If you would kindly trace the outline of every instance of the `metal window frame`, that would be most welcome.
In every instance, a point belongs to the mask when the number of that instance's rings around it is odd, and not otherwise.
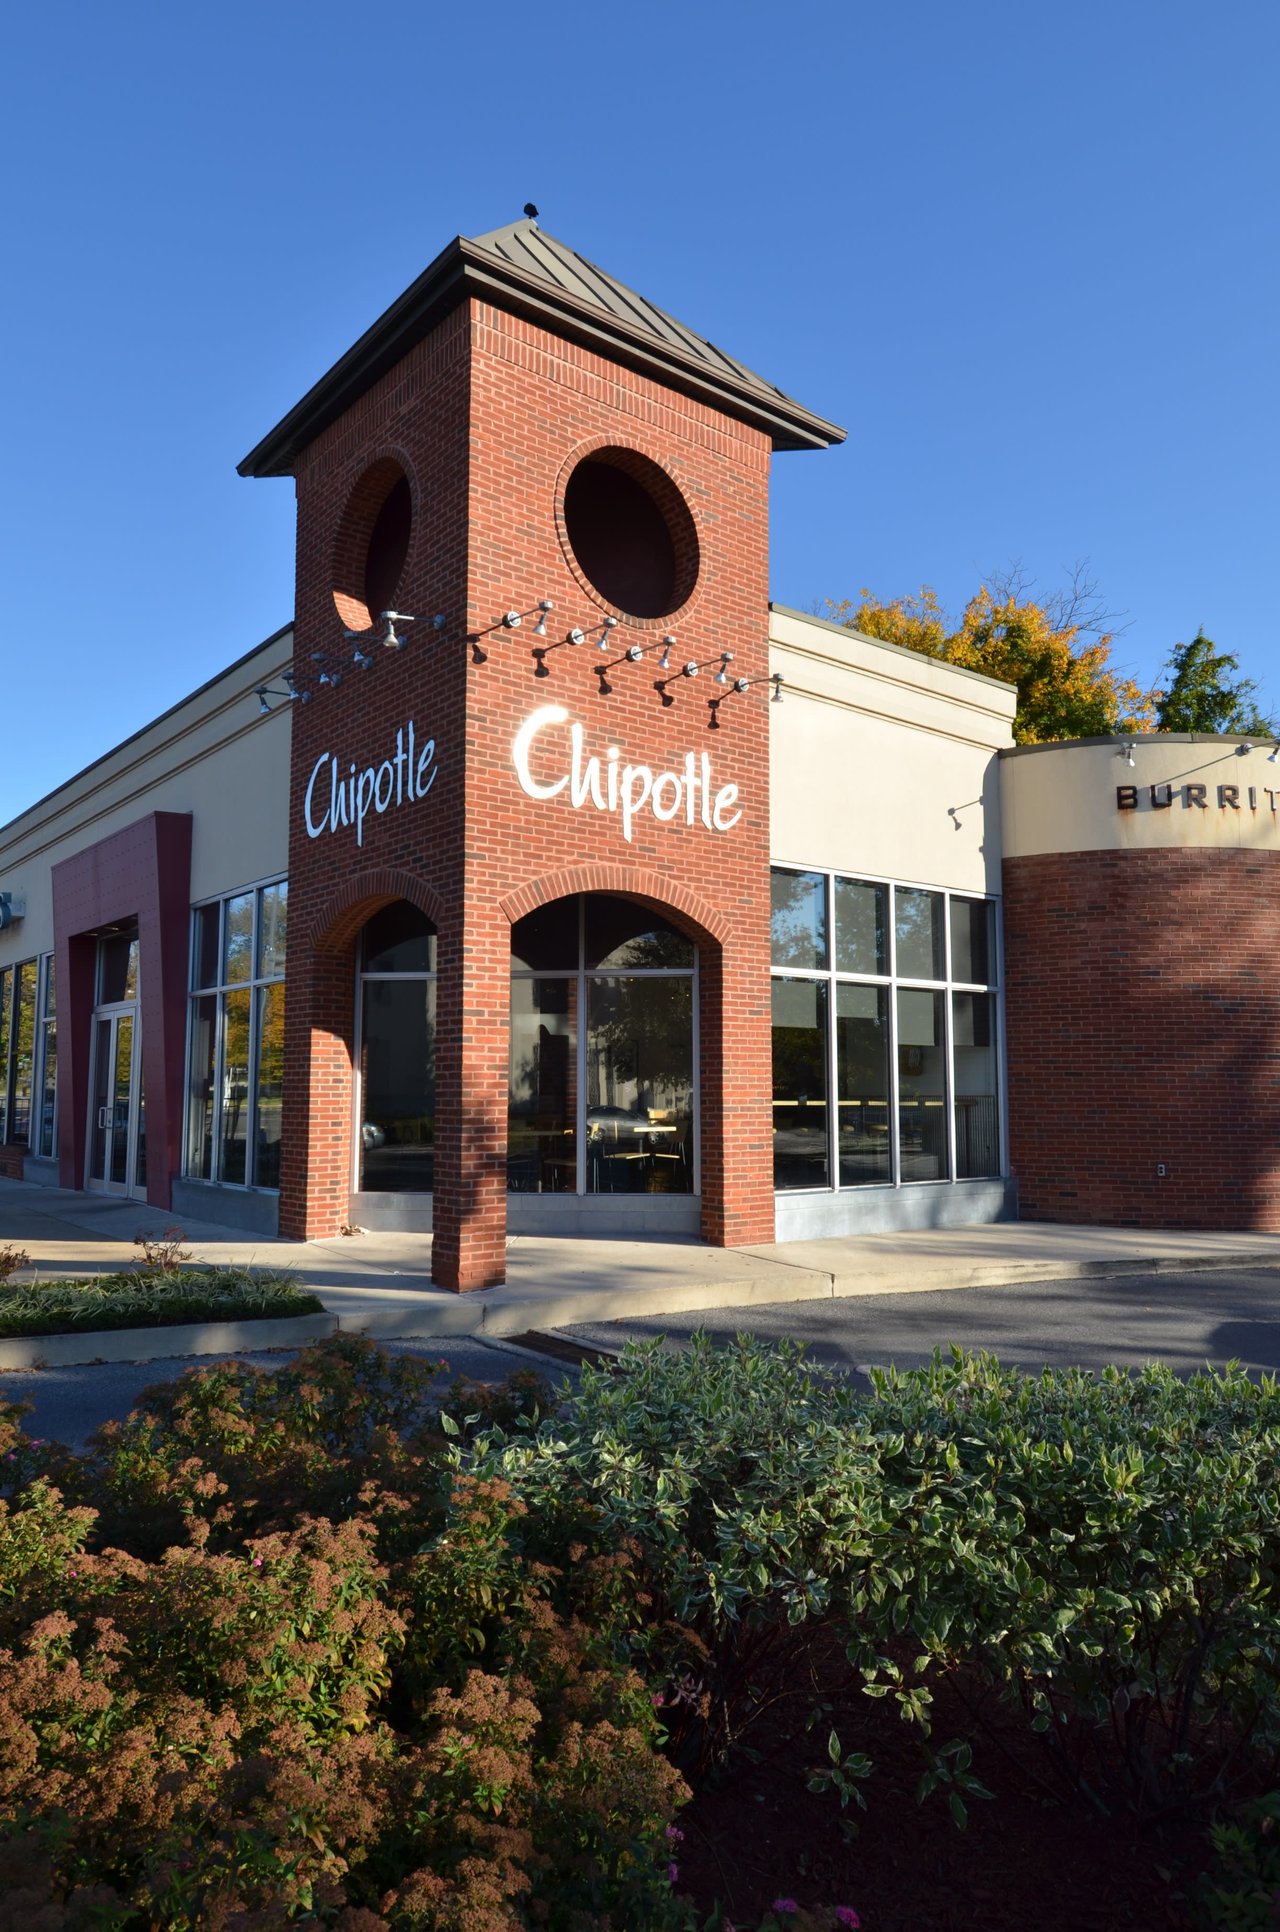
[[[266,975],[259,973],[263,893],[276,886],[288,887],[288,874],[274,874],[192,903],[189,909],[187,1022],[184,1061],[183,1178],[250,1191],[277,1195],[279,1186],[261,1186],[257,1179],[256,1122],[260,1072],[262,988],[286,983],[287,971]],[[249,993],[249,1057],[246,1113],[245,1177],[243,1181],[224,1178],[222,1123],[225,1081],[226,995],[233,992]],[[209,1176],[191,1174],[192,1050],[196,1001],[207,998],[216,1000]],[[250,939],[249,976],[233,981],[225,979],[228,904],[252,894],[253,912]],[[195,986],[197,917],[215,905],[218,909],[217,982]]]
[[[770,978],[817,981],[827,984],[827,1076],[830,1099],[826,1131],[828,1179],[824,1184],[777,1190],[791,1196],[802,1194],[858,1193],[873,1185],[902,1188],[958,1184],[955,1106],[955,1053],[952,994],[959,992],[985,993],[995,999],[995,1087],[998,1104],[998,1175],[973,1178],[1004,1179],[1009,1175],[1002,902],[999,896],[930,883],[900,880],[869,872],[837,870],[810,864],[785,861],[771,864],[769,873],[803,874],[825,878],[826,967],[814,968],[771,964]],[[882,987],[888,991],[888,1103],[891,1120],[889,1181],[841,1184],[839,1173],[837,1012],[836,992],[841,983]],[[943,994],[944,1103],[946,1125],[946,1174],[932,1180],[904,1180],[902,1176],[897,994],[902,988]],[[889,970],[885,975],[844,972],[837,968],[835,885],[837,880],[888,888],[887,951]],[[939,979],[899,976],[897,969],[897,890],[932,893],[942,899],[944,977]],[[989,963],[996,976],[986,982],[952,979],[951,905],[955,899],[992,907]]]

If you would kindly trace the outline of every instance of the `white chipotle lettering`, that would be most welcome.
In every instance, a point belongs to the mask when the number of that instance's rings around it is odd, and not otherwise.
[[[690,828],[697,823],[722,834],[731,830],[742,817],[736,784],[713,787],[709,754],[685,753],[682,770],[657,772],[642,764],[623,764],[618,746],[608,746],[603,756],[585,756],[585,729],[559,705],[540,706],[522,724],[513,743],[513,761],[520,788],[533,799],[548,800],[566,791],[574,810],[590,803],[596,811],[620,814],[624,840],[631,843],[635,818],[647,807],[657,821],[668,824],[681,816]],[[538,735],[569,724],[568,768],[555,778],[541,780],[533,775],[530,759]]]
[[[307,832],[312,839],[321,836],[326,829],[334,833],[342,826],[355,826],[357,843],[362,846],[364,821],[371,810],[378,816],[393,806],[421,798],[431,789],[437,775],[434,738],[427,738],[419,748],[415,743],[415,722],[409,721],[406,727],[397,728],[394,755],[358,772],[353,760],[346,776],[341,776],[339,757],[326,751],[315,763],[305,794],[304,813]],[[317,821],[314,808],[322,800],[324,811]]]

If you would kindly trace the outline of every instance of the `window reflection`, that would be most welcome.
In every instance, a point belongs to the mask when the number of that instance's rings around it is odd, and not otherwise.
[[[1000,1172],[999,1119],[997,1089],[994,996],[988,993],[956,993],[952,995],[955,1099],[956,1168],[958,1179],[994,1176]]]
[[[841,1186],[885,1183],[891,1179],[888,988],[874,986],[839,984],[836,989],[839,1170]]]
[[[943,900],[940,893],[897,887],[894,892],[895,910],[896,971],[899,978],[934,980],[943,979],[945,971],[944,935],[942,918]]]
[[[772,959],[774,966],[818,970],[827,966],[826,907],[826,878],[824,874],[776,870],[771,874]]]
[[[897,996],[900,1164],[902,1181],[934,1180],[948,1177],[945,1089],[945,1043],[943,1035],[943,997],[942,993],[900,987]]]
[[[775,978],[772,988],[773,1063],[773,1112],[775,1187],[781,1189],[825,1186],[828,1180],[827,1057],[827,984],[819,981]]]
[[[512,978],[508,1142],[508,1186],[522,1192],[575,1192],[577,1185],[576,1127],[577,1065],[577,980],[566,978],[526,978],[518,976]]]
[[[587,981],[587,1192],[688,1192],[692,1185],[693,1081],[692,1074],[692,978],[681,976],[647,978],[620,976]]]
[[[434,1169],[436,984],[433,978],[409,976],[364,980],[361,1034],[361,1100],[359,1186],[365,1192],[423,1192],[432,1190]]]

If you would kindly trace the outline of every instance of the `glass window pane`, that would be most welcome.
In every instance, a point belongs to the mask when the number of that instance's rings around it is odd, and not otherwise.
[[[774,965],[819,970],[827,966],[826,906],[826,880],[824,874],[775,870],[771,874],[772,917],[772,960]]]
[[[22,963],[16,967],[12,1068],[12,1100],[7,1137],[10,1142],[28,1144],[30,1139],[36,1017],[36,964],[35,960]]]
[[[44,1039],[38,1152],[44,1156],[52,1156],[56,1151],[56,1069],[57,1065],[56,1024],[50,1021],[44,1024]]]
[[[226,900],[224,982],[230,984],[246,981],[251,978],[254,894],[248,893]]]
[[[219,982],[219,934],[220,904],[198,907],[194,916],[192,959],[192,990],[216,986]]]
[[[409,902],[402,900],[389,904],[371,918],[364,929],[364,967],[367,972],[388,973],[419,973],[434,972],[436,968],[436,929],[427,916]]]
[[[995,1035],[995,995],[957,993],[952,995],[955,1098],[956,1164],[958,1178],[994,1176],[1000,1172],[999,1122]]]
[[[256,1089],[254,1184],[266,1188],[279,1188],[284,1057],[284,985],[280,983],[259,988],[258,1075]]]
[[[634,902],[608,895],[587,895],[585,909],[585,964],[587,969],[654,968],[693,968],[694,944],[659,915]]]
[[[952,897],[951,903],[951,977],[955,981],[986,985],[994,980],[994,906],[989,902]]]
[[[110,1110],[111,1152],[109,1179],[112,1183],[122,1184],[128,1181],[128,1147],[133,1077],[134,1024],[132,1015],[121,1014],[114,1023],[116,1028],[113,1086],[109,1101]]]
[[[220,1161],[218,1178],[225,1182],[244,1185],[247,1177],[246,1166],[250,1097],[250,1041],[251,995],[248,989],[223,994],[223,1065],[221,1089]]]
[[[899,1096],[900,1171],[903,1182],[948,1179],[945,1098],[945,1058],[943,994],[930,991],[899,989],[897,993]]]
[[[99,1004],[110,1004],[132,1000],[137,997],[138,955],[138,938],[135,930],[104,934],[99,941]]]
[[[192,1001],[187,1119],[186,1174],[193,1178],[211,1179],[214,1124],[215,1071],[218,1001],[216,996],[207,995]]]
[[[580,897],[575,896],[551,902],[513,924],[512,932],[512,964],[514,970],[549,971],[577,971],[580,963]]]
[[[777,979],[772,984],[773,1131],[775,1188],[826,1187],[829,1182],[827,1096],[827,986],[819,982]]]
[[[265,978],[284,977],[286,959],[287,913],[287,881],[264,888],[260,893],[259,922],[259,950],[258,975]]]
[[[588,1192],[688,1192],[692,1191],[693,1053],[692,1026],[692,976],[647,979],[624,976],[587,981],[587,1060],[586,1183]]]
[[[8,1140],[9,1096],[9,1075],[12,1009],[13,969],[6,967],[0,971],[0,1140]]]
[[[835,882],[835,946],[837,971],[870,975],[888,974],[888,888],[883,885],[837,878]]]
[[[577,1058],[577,978],[530,979],[522,976],[511,979],[511,1007],[508,1142],[508,1187],[519,1192],[575,1192],[577,1184],[576,1134]]]
[[[836,987],[836,1019],[839,1185],[885,1184],[891,1180],[890,1131],[888,989],[884,987],[841,984]]]
[[[49,1019],[54,1018],[56,1013],[56,992],[55,959],[53,953],[45,956],[46,969],[44,999],[44,1016]]]
[[[943,897],[938,893],[899,887],[895,890],[896,972],[899,978],[939,980],[944,977]]]
[[[365,980],[364,984],[361,1041],[360,1189],[369,1192],[424,1192],[433,1189],[435,1103],[435,1030],[436,984],[434,979]]]

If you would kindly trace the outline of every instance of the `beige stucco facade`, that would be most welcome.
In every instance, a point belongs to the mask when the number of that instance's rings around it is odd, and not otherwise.
[[[280,672],[292,662],[292,630],[285,629],[242,658],[229,669],[23,813],[0,831],[0,888],[25,901],[25,915],[0,935],[0,967],[49,951],[53,945],[52,867],[155,811],[192,815],[191,896],[194,903],[286,871],[291,706],[273,699],[270,715],[261,716],[254,690],[264,684],[280,685]]]
[[[771,706],[771,856],[777,865],[820,868],[982,894],[999,894],[1001,857],[999,752],[1011,745],[1016,693],[1013,687],[776,605],[770,611],[770,670],[783,676],[782,703]]]
[[[1001,755],[1001,802],[1004,854],[1010,859],[1056,853],[1201,848],[1280,850],[1280,758],[1272,741],[1199,734],[1160,734],[1142,738],[1119,737],[1019,748]]]

